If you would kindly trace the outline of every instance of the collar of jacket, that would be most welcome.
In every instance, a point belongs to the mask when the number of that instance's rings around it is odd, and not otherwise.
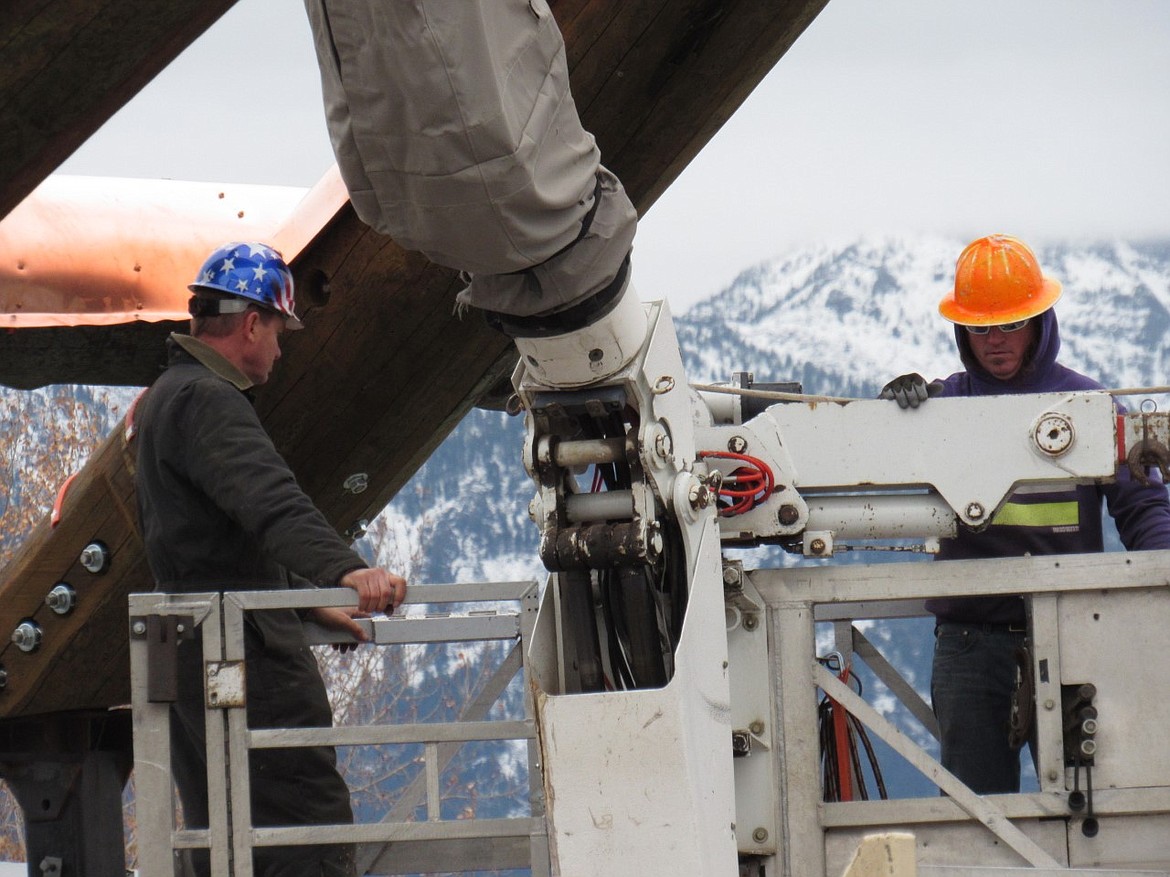
[[[253,382],[238,368],[213,348],[195,337],[178,333],[172,333],[169,340],[218,376],[231,383],[241,391],[247,391],[254,386]]]

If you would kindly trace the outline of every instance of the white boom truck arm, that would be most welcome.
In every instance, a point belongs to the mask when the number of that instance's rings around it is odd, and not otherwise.
[[[860,547],[896,540],[930,549],[959,525],[985,526],[1018,484],[1109,481],[1126,461],[1164,466],[1168,419],[1162,414],[1120,415],[1111,396],[1103,392],[937,400],[908,412],[885,400],[784,402],[762,408],[737,397],[689,389],[666,305],[646,305],[648,330],[641,352],[619,373],[588,387],[566,390],[548,386],[522,360],[513,380],[528,417],[524,462],[538,487],[530,511],[541,532],[541,556],[553,574],[543,602],[529,661],[536,678],[554,874],[590,862],[596,873],[652,873],[670,861],[674,874],[736,875],[739,856],[776,854],[781,830],[762,830],[756,812],[777,809],[772,725],[739,708],[737,692],[768,684],[769,653],[759,638],[744,637],[743,622],[762,608],[733,565],[725,566],[720,547],[777,542],[810,556],[827,557],[844,543]],[[752,749],[753,759],[735,758],[735,746]]]

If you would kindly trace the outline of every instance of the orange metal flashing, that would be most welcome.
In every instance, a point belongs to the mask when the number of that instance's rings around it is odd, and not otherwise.
[[[48,179],[0,223],[0,328],[105,325],[143,321],[186,320],[189,294],[186,287],[211,249],[233,239],[271,241],[290,262],[346,203],[345,189],[334,167],[311,192],[294,188],[167,181],[55,176]]]
[[[286,216],[268,242],[284,256],[286,262],[293,264],[296,259],[333,220],[349,202],[349,194],[335,163],[304,196],[293,211]]]
[[[73,481],[79,473],[74,472],[62,483],[58,491],[51,511],[50,520],[50,527],[55,529],[61,521],[63,504],[68,490]]]

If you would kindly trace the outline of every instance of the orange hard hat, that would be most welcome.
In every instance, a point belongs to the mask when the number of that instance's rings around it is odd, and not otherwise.
[[[945,319],[961,325],[984,326],[996,325],[1027,319],[1042,313],[1052,307],[1063,293],[1060,282],[1042,275],[1037,259],[1031,249],[1021,241],[1011,236],[997,234],[978,239],[967,246],[957,260],[954,290],[945,296],[939,305],[939,311]]]

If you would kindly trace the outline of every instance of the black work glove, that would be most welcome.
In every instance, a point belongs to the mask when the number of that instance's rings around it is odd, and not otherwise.
[[[926,399],[940,395],[943,390],[943,385],[941,381],[927,382],[919,373],[910,373],[896,378],[885,385],[881,391],[878,398],[883,399],[892,399],[903,409],[919,407]]]

